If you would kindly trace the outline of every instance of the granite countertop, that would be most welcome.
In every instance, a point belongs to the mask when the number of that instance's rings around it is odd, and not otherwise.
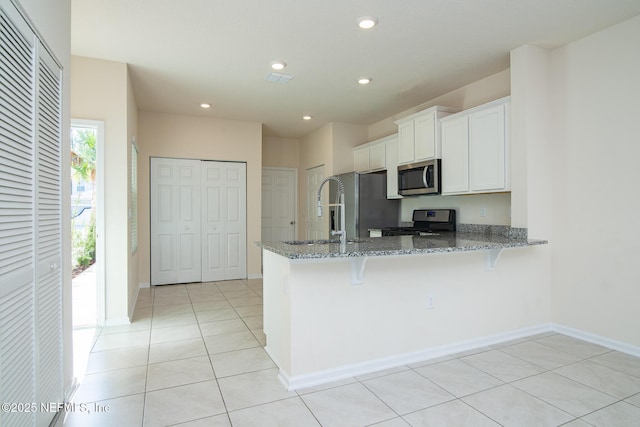
[[[497,234],[465,232],[445,232],[428,236],[401,236],[368,238],[352,240],[347,244],[345,253],[340,252],[340,243],[336,240],[277,242],[255,242],[262,248],[293,260],[355,257],[407,255],[485,250],[520,247],[547,244],[547,240],[530,240],[525,237],[511,237]]]

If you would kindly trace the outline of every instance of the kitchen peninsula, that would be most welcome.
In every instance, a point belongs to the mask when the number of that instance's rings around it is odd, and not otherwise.
[[[296,389],[415,362],[542,331],[545,327],[547,305],[535,292],[535,286],[521,286],[514,275],[533,251],[546,250],[544,240],[528,240],[524,229],[506,233],[478,232],[437,233],[429,236],[404,236],[361,239],[348,243],[342,252],[338,242],[322,241],[263,242],[264,330],[267,337],[266,349],[280,369],[279,378],[288,389]],[[492,295],[488,304],[481,303],[485,295]]]

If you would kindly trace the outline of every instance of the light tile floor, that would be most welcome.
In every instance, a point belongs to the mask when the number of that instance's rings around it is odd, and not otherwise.
[[[262,284],[260,280],[164,286],[140,291],[133,324],[103,329],[95,342],[86,365],[87,369],[73,400],[87,410],[67,413],[64,426],[290,426],[501,426],[640,426],[640,359],[596,345],[555,333],[544,334],[307,389],[289,392],[276,379],[277,369],[262,347],[266,343],[262,328]]]

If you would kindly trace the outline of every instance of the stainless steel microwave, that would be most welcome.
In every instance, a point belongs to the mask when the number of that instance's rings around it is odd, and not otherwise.
[[[406,196],[411,195],[440,194],[441,189],[440,185],[441,181],[441,159],[435,159],[417,163],[402,165],[398,166],[398,194]]]

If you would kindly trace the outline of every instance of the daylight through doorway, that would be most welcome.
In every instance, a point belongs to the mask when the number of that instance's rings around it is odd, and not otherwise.
[[[71,125],[71,221],[72,243],[72,276],[73,324],[74,328],[96,326],[97,320],[96,281],[95,271],[96,253],[96,193],[97,189],[96,172],[96,153],[97,129],[93,127],[82,127]]]
[[[72,310],[74,361],[74,376],[79,379],[84,375],[88,356],[104,321],[103,236],[104,224],[103,213],[103,194],[101,186],[103,173],[102,158],[104,126],[103,122],[79,120],[73,119],[71,125],[71,171],[71,207],[72,257]]]

